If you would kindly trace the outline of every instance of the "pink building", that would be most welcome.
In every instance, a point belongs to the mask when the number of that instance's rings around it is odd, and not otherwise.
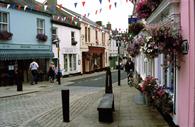
[[[165,73],[160,66],[159,63],[161,64],[163,60],[163,56],[162,55],[152,60],[147,63],[145,63],[143,55],[136,58],[137,65],[136,69],[141,75],[143,77],[147,75],[151,75],[159,79],[162,85],[166,84],[169,85],[173,80],[174,88],[172,93],[174,96],[174,113],[171,115],[174,123],[180,127],[195,127],[195,0],[163,0],[160,4],[149,16],[146,20],[147,24],[156,24],[156,23],[169,21],[175,23],[178,28],[182,31],[183,40],[187,40],[189,45],[188,55],[183,55],[182,58],[179,58],[180,68],[176,67],[174,69],[174,73],[169,70]],[[138,3],[140,0],[135,1]]]
[[[183,61],[185,62],[181,62],[181,67],[179,72],[178,96],[178,119],[178,125],[181,127],[195,127],[195,116],[194,118],[195,112],[195,43],[195,1],[193,0],[181,0],[180,3],[181,24],[182,33],[185,40],[186,39],[187,39],[189,43],[189,50],[188,55],[184,56]]]

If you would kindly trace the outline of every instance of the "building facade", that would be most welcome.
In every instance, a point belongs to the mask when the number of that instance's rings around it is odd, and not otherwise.
[[[54,56],[53,60],[55,64],[56,62],[56,67],[60,66],[61,72],[62,70],[62,75],[65,76],[73,74],[81,73],[81,61],[80,42],[80,24],[78,20],[78,18],[73,18],[76,16],[66,11],[65,9],[61,8],[57,8],[56,13],[56,15],[54,15],[52,20],[53,38],[53,48]],[[58,43],[54,42],[56,38],[57,40],[58,38]],[[66,18],[66,20],[62,20],[65,18]],[[57,64],[58,62],[59,59],[59,64]]]
[[[157,57],[158,58],[152,59],[147,59],[143,54],[139,55],[136,59],[136,70],[144,77],[148,75],[151,75],[159,79],[160,84],[165,86],[168,88],[169,92],[173,97],[173,114],[171,114],[172,119],[175,125],[182,127],[194,127],[195,125],[195,82],[194,84],[195,75],[194,64],[195,66],[194,52],[195,46],[194,48],[195,38],[194,34],[195,32],[195,14],[194,10],[195,8],[195,4],[194,0],[163,0],[160,4],[152,13],[147,19],[146,22],[149,24],[153,24],[163,22],[165,26],[167,21],[172,24],[173,28],[174,28],[181,32],[183,41],[187,41],[189,45],[189,49],[188,53],[177,58],[174,64],[171,64],[167,69],[163,69],[162,65],[167,57],[162,54]]]
[[[46,77],[47,71],[47,66],[48,62],[52,57],[53,55],[51,51],[52,50],[51,45],[51,14],[41,11],[43,12],[27,7],[25,11],[24,9],[18,10],[17,8],[19,5],[23,7],[28,5],[29,6],[33,4],[36,5],[38,4],[31,1],[30,3],[28,2],[23,3],[17,2],[13,4],[13,2],[9,8],[6,7],[11,3],[0,2],[0,30],[1,34],[0,41],[0,80],[0,84],[7,85],[12,85],[14,69],[16,66],[21,72],[22,70],[22,75],[23,81],[29,81],[31,76],[30,77],[29,66],[30,62],[34,59],[38,62],[39,66],[39,73],[42,78]]]

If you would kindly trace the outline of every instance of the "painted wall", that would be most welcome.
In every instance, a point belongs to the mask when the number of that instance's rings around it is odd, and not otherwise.
[[[195,126],[194,121],[194,113],[195,115],[194,108],[194,100],[195,100],[194,96],[195,74],[195,67],[194,54],[195,44],[194,46],[195,41],[194,32],[195,34],[195,29],[194,22],[195,24],[194,15],[194,0],[181,0],[180,4],[181,12],[181,23],[182,33],[184,37],[184,39],[187,39],[189,43],[189,54],[183,57],[183,62],[181,62],[181,68],[179,71],[179,90],[178,88],[179,96],[179,102],[178,113],[179,111],[178,122],[179,126],[184,127],[193,127]]]
[[[51,17],[33,13],[26,12],[21,10],[21,11],[14,9],[8,9],[0,7],[0,11],[4,12],[8,12],[9,14],[10,28],[10,32],[13,33],[12,40],[8,41],[5,41],[6,44],[24,44],[41,45],[51,45],[51,24],[50,19]],[[45,33],[48,37],[48,38],[46,42],[41,42],[37,41],[36,37],[37,33],[37,18],[44,19],[45,21]]]
[[[60,66],[64,75],[68,74],[72,74],[81,72],[81,59],[80,42],[80,30],[69,27],[59,25],[55,24],[52,24],[54,25],[52,26],[57,28],[57,34],[60,41],[60,52],[59,56],[60,62]],[[74,54],[78,55],[76,57],[76,71],[71,71],[70,72],[69,67],[67,72],[64,71],[64,54]],[[78,43],[74,46],[72,46],[71,43],[71,31],[75,32],[75,41]],[[56,46],[53,46],[54,57],[56,58],[58,57],[57,55],[57,51]],[[80,61],[80,65],[79,63],[78,61]]]

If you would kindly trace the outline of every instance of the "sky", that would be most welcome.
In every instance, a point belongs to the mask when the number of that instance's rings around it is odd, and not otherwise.
[[[133,4],[128,0],[128,2],[125,1],[127,0],[110,0],[110,2],[109,4],[109,0],[57,0],[58,4],[62,4],[65,7],[69,9],[82,15],[86,14],[86,17],[95,22],[96,21],[102,21],[103,25],[106,25],[109,21],[112,25],[112,29],[118,28],[116,29],[121,29],[121,31],[125,31],[128,27],[128,16],[131,15],[132,15],[133,8]],[[42,2],[45,0],[38,0],[36,1]],[[85,5],[82,4],[83,1],[85,1]],[[74,3],[77,3],[76,9]],[[111,9],[109,9],[109,5],[111,4]],[[115,8],[115,2],[117,3]],[[96,9],[98,13],[96,15]],[[102,1],[101,3],[100,5],[100,1]],[[101,14],[100,12],[101,9]],[[89,12],[89,17],[88,15]]]

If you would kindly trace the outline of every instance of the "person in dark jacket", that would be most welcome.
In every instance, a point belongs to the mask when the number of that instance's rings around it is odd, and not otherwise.
[[[134,62],[130,59],[129,59],[126,64],[125,66],[125,70],[127,73],[128,84],[131,85],[133,84],[131,84],[132,82],[133,75],[134,71]]]

